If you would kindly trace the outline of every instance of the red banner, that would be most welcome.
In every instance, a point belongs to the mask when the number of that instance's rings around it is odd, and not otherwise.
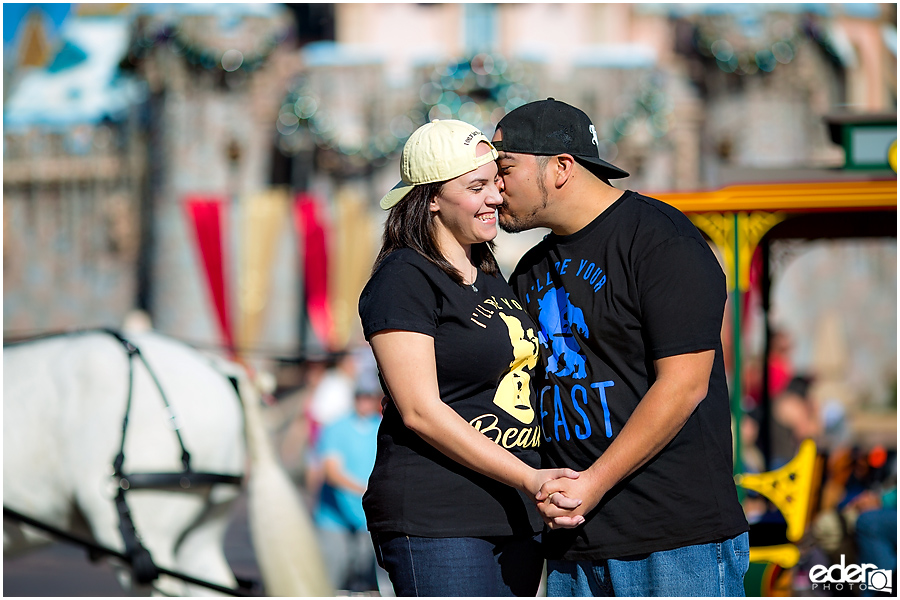
[[[329,301],[328,278],[328,234],[325,221],[320,212],[318,202],[310,195],[301,193],[297,195],[294,205],[295,224],[298,234],[301,255],[303,260],[305,298],[310,325],[326,349],[332,350],[334,326]]]
[[[189,219],[193,224],[198,248],[203,264],[207,280],[208,288],[214,307],[223,338],[228,349],[234,355],[235,350],[228,298],[225,271],[226,260],[223,239],[227,239],[223,232],[223,225],[226,220],[226,204],[219,198],[195,196],[186,198],[185,204]]]

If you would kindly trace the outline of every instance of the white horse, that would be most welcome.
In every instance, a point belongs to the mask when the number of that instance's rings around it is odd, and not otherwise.
[[[3,359],[3,506],[52,526],[91,538],[98,544],[124,553],[126,547],[114,498],[120,486],[112,465],[121,447],[129,384],[129,360],[133,361],[131,401],[125,438],[123,474],[182,472],[182,450],[175,428],[190,456],[191,471],[241,476],[249,461],[248,506],[252,539],[267,596],[333,596],[310,520],[301,499],[274,454],[261,422],[258,392],[240,365],[205,355],[181,343],[151,332],[126,336],[144,358],[163,389],[169,409],[139,355],[130,359],[124,345],[109,333],[95,332],[52,337],[5,347]],[[237,584],[222,549],[232,503],[241,491],[236,484],[213,483],[182,489],[131,489],[125,494],[136,532],[156,566],[233,589]],[[121,561],[112,560],[123,588],[136,595],[217,595],[212,591],[163,574],[150,584],[138,584]],[[46,534],[4,518],[4,558],[52,541]],[[237,379],[239,395],[227,376]]]

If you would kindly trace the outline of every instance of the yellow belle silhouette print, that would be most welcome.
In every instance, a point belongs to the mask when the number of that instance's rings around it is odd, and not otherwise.
[[[493,400],[494,404],[524,424],[533,422],[535,415],[531,400],[530,374],[525,369],[534,369],[537,364],[539,353],[538,340],[532,328],[525,330],[518,319],[500,312],[499,315],[508,328],[514,357],[510,365],[510,371],[500,381]]]

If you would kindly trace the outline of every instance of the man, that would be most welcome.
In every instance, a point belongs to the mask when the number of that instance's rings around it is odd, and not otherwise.
[[[321,546],[332,583],[336,589],[354,592],[364,592],[378,589],[376,578],[376,561],[362,506],[362,497],[375,461],[377,431],[381,418],[381,394],[376,381],[357,384],[352,413],[324,427],[318,442],[318,449],[322,460],[323,482],[315,515],[315,521],[322,541]]]
[[[545,466],[570,467],[582,471],[578,479],[547,482],[536,498],[550,530],[544,536],[548,559],[548,596],[620,595],[743,596],[743,577],[749,563],[748,528],[733,483],[730,414],[720,335],[726,297],[724,273],[708,245],[684,214],[660,201],[609,186],[609,180],[629,174],[599,158],[595,127],[583,111],[551,98],[518,107],[499,121],[493,142],[498,150],[503,204],[499,209],[499,225],[509,233],[547,226],[553,232],[523,256],[509,282],[539,326],[545,374],[538,382]]]

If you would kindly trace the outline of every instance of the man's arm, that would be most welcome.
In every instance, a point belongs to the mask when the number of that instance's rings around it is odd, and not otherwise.
[[[706,397],[715,354],[714,349],[700,352],[672,356],[654,361],[657,378],[636,408],[622,430],[606,451],[577,479],[558,479],[545,482],[536,497],[542,516],[551,529],[576,527],[581,517],[594,508],[611,488],[634,472],[658,453],[677,435],[701,401]],[[562,509],[557,503],[565,505],[567,498],[580,498],[583,504],[572,510]],[[566,497],[544,502],[553,493],[561,493]]]

